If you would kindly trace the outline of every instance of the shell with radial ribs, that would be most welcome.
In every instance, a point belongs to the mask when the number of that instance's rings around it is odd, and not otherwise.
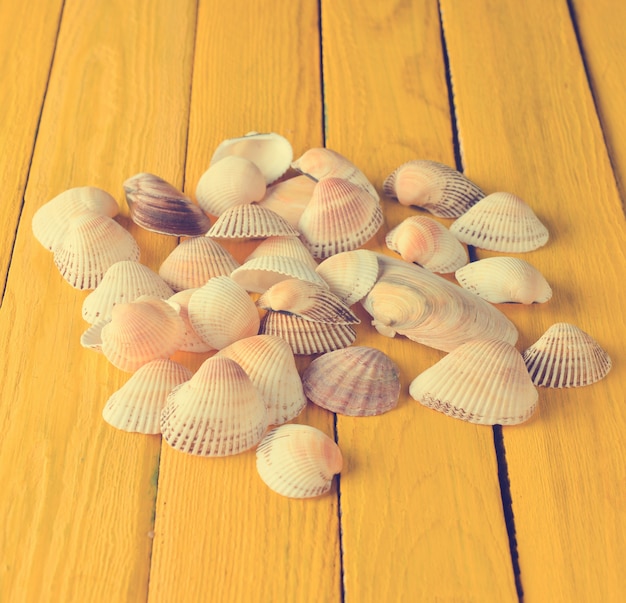
[[[313,270],[317,269],[318,263],[299,238],[291,236],[273,236],[265,239],[245,258],[244,263],[263,256],[270,256],[296,259],[305,264]]]
[[[257,204],[249,204],[233,206],[222,213],[208,232],[207,236],[219,239],[253,239],[266,238],[272,236],[298,236],[299,234],[286,220],[276,213]]]
[[[296,228],[300,217],[306,206],[310,201],[316,181],[309,177],[304,175],[300,175],[289,179],[280,181],[267,188],[265,196],[259,201],[259,205],[275,212],[282,216],[289,224]]]
[[[196,332],[190,322],[188,312],[188,306],[190,298],[199,289],[197,288],[183,290],[176,293],[171,296],[168,300],[168,302],[179,305],[179,314],[182,319],[185,326],[185,331],[183,341],[178,349],[181,351],[199,353],[207,352],[215,349],[203,340]]]

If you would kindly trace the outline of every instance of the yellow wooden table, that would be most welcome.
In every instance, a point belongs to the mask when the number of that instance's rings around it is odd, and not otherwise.
[[[5,602],[399,602],[403,601],[548,602],[622,601],[626,596],[626,451],[626,370],[624,362],[625,227],[622,183],[626,183],[626,69],[626,4],[607,0],[350,1],[76,0],[0,1],[1,280],[0,517],[0,601]],[[100,418],[105,400],[130,377],[80,345],[82,293],[63,282],[48,253],[33,239],[30,223],[35,210],[64,189],[92,184],[113,193],[123,208],[119,221],[129,228],[141,245],[143,262],[155,270],[177,243],[173,238],[142,231],[129,221],[121,183],[136,172],[154,172],[192,195],[217,143],[252,130],[277,132],[290,139],[296,155],[323,144],[351,158],[381,191],[383,179],[404,161],[427,157],[459,168],[487,192],[510,190],[525,199],[551,231],[549,244],[525,255],[550,281],[555,295],[546,305],[500,307],[519,329],[521,351],[555,322],[572,322],[594,336],[613,358],[614,367],[604,381],[581,389],[541,390],[539,411],[524,425],[495,429],[463,423],[422,407],[407,395],[408,382],[444,354],[407,340],[382,338],[367,324],[359,326],[357,344],[381,347],[401,366],[403,388],[398,408],[378,418],[352,419],[309,407],[298,419],[337,437],[346,465],[329,494],[314,500],[290,500],[272,493],[256,476],[253,451],[225,459],[201,459],[177,453],[155,437],[117,432]],[[416,211],[383,197],[385,224],[369,248],[383,249],[385,231]],[[194,370],[205,357],[180,354],[176,357]],[[240,260],[248,253],[246,245],[233,250]]]

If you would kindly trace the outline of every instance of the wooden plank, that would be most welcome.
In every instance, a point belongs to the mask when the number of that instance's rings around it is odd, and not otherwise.
[[[178,185],[182,184],[194,36],[196,3],[145,2],[130,0],[107,2],[67,0],[57,50],[29,178],[24,209],[0,319],[3,374],[1,400],[0,478],[3,484],[0,513],[3,518],[0,575],[0,600],[137,601],[147,597],[149,565],[160,439],[117,432],[102,420],[101,411],[107,398],[129,378],[101,356],[80,347],[78,339],[87,325],[81,320],[81,305],[86,293],[74,290],[61,279],[50,254],[33,239],[30,226],[35,209],[66,188],[88,184],[108,189],[123,205],[122,182],[137,171],[154,171]],[[144,261],[156,268],[176,240],[132,229],[142,248]],[[37,29],[23,37],[35,41]]]
[[[376,334],[365,315],[356,344],[377,347],[392,357],[401,368],[402,392],[398,407],[384,416],[362,419],[337,416],[338,441],[347,456],[347,466],[340,480],[345,601],[463,600],[468,601],[516,601],[514,579],[501,501],[491,428],[470,426],[424,408],[408,396],[408,384],[419,373],[436,362],[444,354],[399,337],[392,340]],[[455,166],[451,121],[437,3],[427,1],[407,3],[359,3],[346,1],[322,3],[326,144],[354,161],[381,191],[383,179],[406,160],[429,159]],[[385,251],[385,232],[416,211],[389,199],[382,199],[386,222],[369,247]]]
[[[620,302],[624,292],[623,277],[626,265],[624,216],[566,4],[539,2],[480,2],[464,5],[443,0],[442,9],[445,37],[449,52],[463,155],[469,177],[485,182],[486,191],[509,190],[527,200],[551,232],[551,241],[543,248],[522,256],[542,271],[553,287],[554,296],[548,303],[527,308],[503,307],[521,330],[520,350],[525,348],[555,322],[573,322],[596,338],[616,362],[606,380],[587,387],[562,391],[541,389],[539,413],[523,426],[503,428],[512,496],[523,589],[528,601],[620,601],[626,592],[622,564],[625,552],[624,488],[626,471],[622,442],[626,418],[623,411],[626,374],[618,352],[623,348],[624,316]]]

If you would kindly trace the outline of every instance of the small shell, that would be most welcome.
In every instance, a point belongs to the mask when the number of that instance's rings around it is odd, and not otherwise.
[[[537,405],[538,393],[529,376],[521,356],[514,346],[501,340],[476,340],[461,345],[413,380],[408,388],[411,397],[428,407],[453,417],[473,423],[487,425],[512,425],[522,423],[531,417]]]
[[[550,235],[546,228],[540,221],[529,206],[520,198],[510,193],[498,192],[489,195],[477,203],[451,225],[450,230],[461,242],[484,249],[509,253],[526,252],[534,250],[546,244]]]
[[[197,205],[175,187],[163,179],[153,174],[147,173],[139,173],[126,180],[123,185],[130,211],[131,219],[138,225],[147,230],[163,234],[175,236],[195,236],[204,235],[210,227],[210,220]]]
[[[236,239],[251,239],[264,238],[272,236],[298,236],[299,234],[286,220],[271,210],[263,208],[256,204],[248,204],[235,206],[223,212],[208,232],[207,236],[215,238]]]
[[[301,215],[311,198],[316,182],[314,179],[304,175],[299,176],[278,182],[267,188],[266,194],[260,202],[259,200],[259,205],[275,212],[280,215],[292,226],[296,228]]]
[[[428,160],[413,160],[402,164],[387,177],[383,184],[384,193],[398,200],[400,204],[408,206],[417,206],[427,210],[435,216],[447,218],[455,218],[465,213],[468,209],[485,196],[478,186],[465,177],[462,173],[444,164]]]
[[[85,330],[81,336],[80,341],[81,346],[85,348],[100,352],[102,351],[102,347],[101,332],[103,327],[110,322],[110,318],[109,320],[101,320],[92,324],[89,328]]]
[[[325,354],[313,360],[303,373],[302,381],[306,397],[317,405],[336,413],[351,416],[373,416],[382,414],[396,407],[399,397],[401,386],[399,368],[388,356],[381,351],[370,347],[360,346],[351,346]]]
[[[611,358],[593,338],[576,326],[568,323],[555,323],[534,344],[524,351],[523,358],[531,378],[535,385],[556,388],[585,386],[598,381],[605,377],[611,369],[612,363]]]
[[[541,273],[532,265],[521,259],[509,257],[490,257],[471,263],[456,271],[455,276],[461,286],[471,292],[492,303],[502,303],[513,302],[525,304],[540,303],[548,301],[552,296],[551,287]]]
[[[342,453],[336,443],[319,429],[306,425],[290,424],[275,428],[264,437],[256,450],[256,464],[259,475],[265,484],[276,493],[290,498],[308,498],[322,495],[330,490],[334,475],[341,472],[343,465]]]
[[[180,351],[199,353],[207,352],[213,350],[212,346],[205,342],[196,332],[191,324],[188,314],[188,308],[189,300],[193,294],[199,289],[193,288],[180,291],[171,296],[167,301],[171,303],[176,303],[180,307],[179,314],[183,321],[185,326],[184,338],[179,348]]]
[[[317,269],[318,263],[299,238],[288,236],[275,236],[267,238],[260,243],[250,255],[245,258],[245,262],[255,259],[262,256],[274,256],[294,258],[309,266],[313,270]]]

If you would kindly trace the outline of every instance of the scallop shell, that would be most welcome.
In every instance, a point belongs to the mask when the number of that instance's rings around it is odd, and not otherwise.
[[[335,254],[356,249],[371,239],[379,229],[383,222],[383,217],[380,205],[373,197],[351,182],[338,178],[324,178],[317,183],[311,200],[301,215],[298,226],[303,242],[314,257],[323,259]]]
[[[324,433],[316,428],[306,425],[290,424],[280,426],[272,430],[263,439],[256,450],[256,465],[259,476],[270,489],[283,496],[294,498],[309,498],[319,496],[329,491],[332,485],[333,476],[341,472],[343,465],[342,453],[336,443]]]
[[[565,323],[555,323],[537,341],[524,351],[523,358],[531,378],[535,385],[556,388],[585,386],[598,381],[605,377],[611,369],[612,363],[611,359],[594,338],[573,324]]]
[[[158,359],[141,366],[120,389],[110,396],[103,410],[102,414],[105,421],[112,426],[123,431],[147,434],[160,434],[160,415],[167,402],[167,396],[172,389],[190,379],[193,373],[185,367],[168,359]]]
[[[541,303],[548,301],[552,296],[551,287],[541,273],[529,263],[521,259],[509,257],[490,257],[471,263],[456,271],[455,275],[460,285],[469,291],[492,303],[498,303],[515,302],[524,304]]]
[[[325,354],[313,360],[303,373],[302,379],[305,395],[316,405],[339,414],[351,416],[373,416],[382,414],[396,407],[399,397],[401,386],[399,368],[388,356],[378,349],[362,346],[352,346]]]
[[[180,291],[171,296],[168,300],[168,302],[177,304],[180,307],[179,314],[183,321],[185,326],[184,338],[179,348],[180,351],[198,353],[205,353],[214,349],[198,335],[191,324],[188,314],[188,308],[189,300],[193,294],[199,289],[193,288]]]
[[[514,346],[501,340],[481,340],[468,342],[460,346],[415,378],[410,384],[409,391],[411,397],[428,407],[453,417],[473,423],[488,425],[512,425],[522,423],[531,417],[537,405],[538,393],[529,376],[521,356]]]
[[[546,244],[550,235],[546,228],[537,217],[529,206],[520,198],[510,193],[498,192],[489,195],[477,203],[451,225],[450,230],[461,242],[481,248],[501,252],[526,252],[534,250]]]
[[[318,263],[299,238],[288,236],[275,236],[267,238],[260,243],[250,255],[245,258],[245,262],[255,259],[262,256],[276,256],[293,258],[300,261],[308,266],[313,270],[317,269]]]
[[[259,205],[275,212],[281,216],[292,226],[296,228],[301,215],[311,198],[316,182],[315,180],[305,175],[301,175],[278,182],[267,188],[266,194],[260,202],[259,200]]]
[[[444,164],[428,160],[412,160],[401,165],[386,178],[383,184],[384,193],[398,200],[400,204],[408,206],[417,206],[427,210],[435,216],[447,218],[455,218],[463,214],[472,206],[485,196],[481,189],[460,172]]]
[[[232,360],[224,357],[212,357],[205,361],[189,381],[174,389],[168,396],[168,402],[161,415],[161,430],[165,441],[173,448],[182,452],[199,456],[218,457],[237,454],[253,447],[260,441],[268,425],[268,416],[263,398],[242,367]]]
[[[236,239],[251,239],[264,238],[272,236],[298,236],[299,234],[286,220],[274,212],[256,204],[237,205],[222,213],[208,232],[207,236],[215,238]]]

